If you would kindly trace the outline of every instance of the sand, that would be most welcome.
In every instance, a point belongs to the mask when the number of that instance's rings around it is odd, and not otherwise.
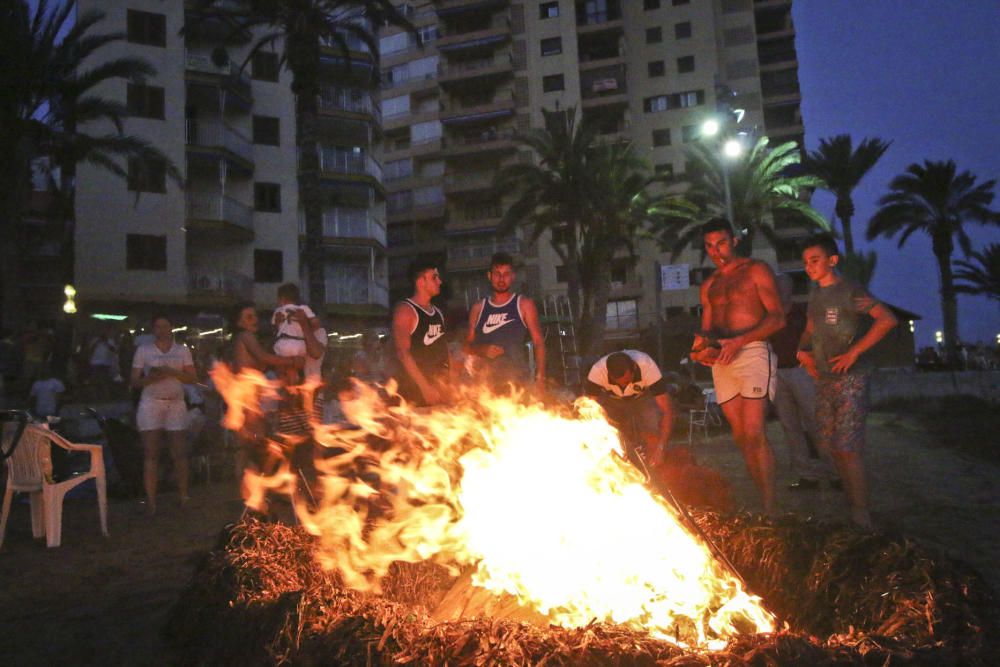
[[[110,538],[100,536],[95,499],[81,498],[66,503],[62,547],[51,549],[31,537],[28,504],[14,505],[5,544],[0,551],[0,665],[80,664],[147,665],[172,664],[159,636],[166,613],[202,555],[213,546],[222,527],[238,518],[242,510],[234,480],[194,486],[192,503],[181,509],[174,494],[164,494],[158,516],[146,518],[136,501],[111,501],[109,513]],[[868,462],[874,519],[880,526],[940,548],[978,568],[996,590],[1000,590],[1000,494],[999,467],[940,446],[909,417],[877,412],[870,419]],[[778,460],[779,506],[800,516],[843,517],[844,495],[825,487],[817,491],[793,492],[786,489],[791,479],[778,423],[768,425]],[[692,449],[700,462],[717,469],[733,483],[737,502],[751,510],[759,507],[738,451],[726,435],[696,441]]]

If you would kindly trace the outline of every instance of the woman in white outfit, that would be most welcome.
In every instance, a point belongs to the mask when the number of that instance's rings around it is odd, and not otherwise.
[[[187,417],[183,385],[196,382],[197,378],[190,350],[183,344],[174,342],[171,321],[165,316],[157,315],[152,318],[154,341],[138,346],[132,363],[131,382],[133,387],[142,389],[136,420],[144,448],[144,485],[150,514],[155,513],[158,476],[158,460],[165,432],[172,456],[182,505],[188,500],[188,471],[186,431]]]

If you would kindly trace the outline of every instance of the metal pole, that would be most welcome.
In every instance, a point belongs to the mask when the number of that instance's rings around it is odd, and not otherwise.
[[[657,351],[657,363],[662,369],[663,365],[662,314],[661,294],[662,288],[662,271],[660,261],[654,262],[655,274],[654,278],[655,284],[656,331],[657,339],[656,349]]]
[[[726,155],[720,154],[724,191],[726,215],[729,222],[739,236],[738,231],[736,231],[736,224],[733,218],[733,206],[731,198],[731,193],[728,172],[728,166],[726,162]]]

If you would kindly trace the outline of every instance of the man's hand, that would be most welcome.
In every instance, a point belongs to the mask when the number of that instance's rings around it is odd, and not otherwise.
[[[694,361],[703,365],[710,366],[714,365],[718,357],[719,349],[710,345],[710,340],[706,337],[696,334],[694,340],[690,354],[690,358]]]
[[[648,453],[648,465],[650,469],[656,469],[662,466],[665,460],[666,444],[664,443],[658,443],[653,445]]]
[[[803,367],[810,376],[817,379],[819,375],[816,366],[814,357],[812,353],[807,351],[799,350],[797,353],[797,359],[799,362],[801,367]]]
[[[504,354],[504,348],[494,344],[483,345],[482,352],[482,357],[483,356],[491,360],[498,358]]]
[[[737,338],[721,339],[719,341],[721,348],[715,363],[722,365],[728,365],[734,360],[738,353],[743,348],[744,344],[742,339],[738,337]]]
[[[421,392],[427,405],[436,405],[442,403],[444,399],[442,393],[435,387],[426,383],[425,385],[420,387]]]
[[[830,358],[830,368],[832,372],[842,374],[846,373],[857,361],[859,355],[852,347],[842,354],[834,356]]]

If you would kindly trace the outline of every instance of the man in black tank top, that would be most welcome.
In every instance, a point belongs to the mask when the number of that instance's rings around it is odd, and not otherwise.
[[[412,403],[423,406],[439,404],[444,401],[444,389],[449,382],[450,364],[443,315],[430,301],[440,293],[442,281],[435,263],[418,259],[410,269],[414,288],[413,296],[398,303],[393,312],[393,336],[397,360],[397,371],[395,375],[400,396]]]
[[[509,382],[521,387],[531,380],[525,342],[530,337],[534,346],[535,382],[540,390],[544,389],[545,371],[545,342],[540,328],[536,305],[531,298],[512,291],[516,277],[513,266],[513,259],[509,254],[500,252],[493,255],[487,276],[492,286],[492,296],[475,303],[470,312],[468,329],[464,349],[466,353],[475,356],[482,376],[496,388],[503,390]]]

